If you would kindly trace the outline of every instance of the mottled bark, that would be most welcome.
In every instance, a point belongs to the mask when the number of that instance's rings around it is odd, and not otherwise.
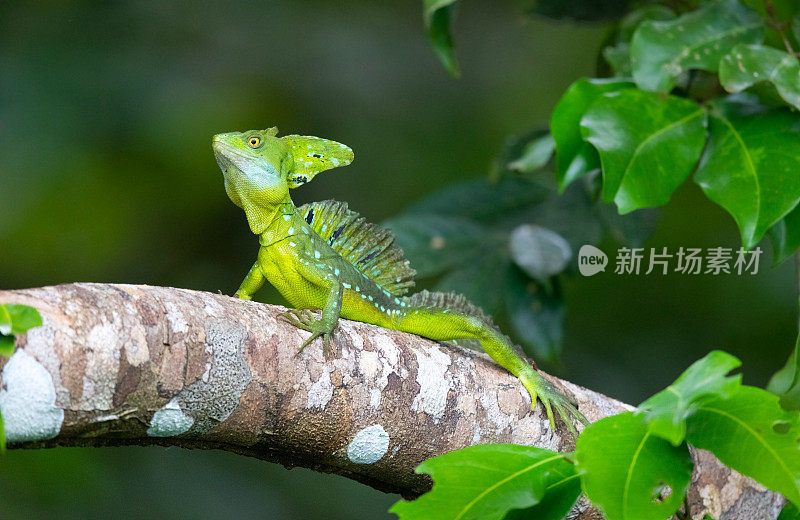
[[[569,451],[574,442],[563,426],[552,432],[540,409],[530,414],[528,396],[515,379],[483,355],[434,343],[416,336],[343,319],[334,336],[335,357],[325,360],[319,340],[298,355],[296,350],[308,334],[278,319],[281,307],[238,300],[226,296],[188,290],[146,286],[82,283],[14,291],[0,291],[0,303],[24,303],[40,310],[45,324],[17,338],[17,350],[10,360],[0,360],[0,402],[11,447],[84,446],[151,444],[223,449],[276,462],[340,474],[382,490],[414,496],[429,490],[429,477],[415,474],[413,468],[429,457],[471,445],[487,443],[516,443]],[[696,451],[697,467],[689,497],[694,519],[707,512],[717,519],[775,519],[783,499],[724,467],[707,452]],[[592,421],[630,408],[625,404],[586,389],[551,378],[576,398],[581,411]],[[575,514],[583,520],[600,516],[584,504]]]

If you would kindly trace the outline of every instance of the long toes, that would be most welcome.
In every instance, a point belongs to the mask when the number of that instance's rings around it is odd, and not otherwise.
[[[572,420],[573,414],[561,403],[554,403],[554,407],[556,408],[556,413],[565,424],[570,432],[576,437],[577,432]]]
[[[282,314],[278,316],[284,321],[295,326],[299,326],[300,322],[292,315],[288,314]]]
[[[322,334],[316,333],[314,333],[302,344],[298,351],[296,355],[300,354],[304,349],[312,343],[315,339],[321,335]]]
[[[549,422],[550,424],[551,430],[555,430],[555,421],[552,409],[552,406],[549,399],[542,399],[542,403],[544,404]]]
[[[323,335],[323,352],[326,358],[327,358],[331,357],[332,351],[331,352],[330,342],[330,338],[331,334],[329,333]]]

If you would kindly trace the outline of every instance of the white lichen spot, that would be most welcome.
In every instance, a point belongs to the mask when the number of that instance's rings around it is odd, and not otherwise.
[[[334,388],[331,382],[329,373],[326,369],[317,381],[312,384],[308,392],[306,408],[319,408],[324,409],[333,397]]]
[[[370,390],[370,403],[369,401],[370,406],[374,408],[378,408],[380,404],[381,398],[381,391],[375,388]]]
[[[331,158],[331,162],[334,166],[338,166],[339,164],[339,160],[334,157],[335,158]]]
[[[217,301],[212,299],[208,299],[205,304],[204,308],[204,312],[209,316],[214,317],[219,317],[223,315],[225,310]]]
[[[6,440],[11,443],[51,439],[58,434],[64,419],[64,411],[55,406],[56,393],[51,375],[35,358],[22,350],[18,350],[11,357],[4,367],[2,374],[3,388],[0,392],[0,411],[4,420]]]
[[[173,399],[153,414],[147,434],[152,437],[169,437],[179,435],[189,430],[194,423],[194,419],[183,412],[175,399]]]
[[[486,414],[487,418],[495,427],[495,433],[500,433],[514,422],[515,418],[514,414],[504,414],[500,408],[496,391],[486,390],[484,389],[480,397],[480,401]]]
[[[371,340],[375,350],[369,351],[361,350],[359,357],[359,370],[371,384],[373,380],[376,388],[370,388],[370,399],[369,403],[371,407],[375,408],[379,407],[383,391],[388,384],[389,375],[394,372],[399,360],[399,353],[397,347],[391,338],[385,335],[378,335]],[[357,348],[361,349],[361,345]]]
[[[304,161],[304,166],[307,167],[308,167],[312,165],[312,162],[307,162],[309,161],[305,162]]]
[[[420,387],[419,393],[415,397],[411,406],[412,410],[426,413],[434,417],[436,423],[443,415],[446,407],[447,395],[452,385],[451,378],[447,377],[447,370],[451,363],[451,357],[436,347],[425,346],[415,351],[418,367],[416,380]]]
[[[388,434],[381,425],[375,424],[358,431],[348,446],[347,453],[350,461],[357,464],[370,464],[378,461],[386,454],[389,445],[390,439]]]
[[[481,441],[482,437],[482,431],[480,427],[476,425],[471,439],[471,445],[473,445],[477,444]]]
[[[168,301],[163,304],[167,310],[167,317],[170,327],[172,333],[183,333],[188,332],[188,324],[182,313],[177,308],[174,303]]]
[[[718,489],[714,486],[709,484],[700,488],[699,490],[699,494],[702,500],[703,507],[709,515],[712,515],[717,518],[721,516],[722,510],[721,498]]]
[[[116,377],[119,366],[119,351],[117,343],[117,335],[119,327],[112,323],[103,323],[92,328],[87,336],[87,359],[83,377],[83,386],[81,402],[79,406],[81,410],[104,410],[111,409],[114,391],[117,382]]]

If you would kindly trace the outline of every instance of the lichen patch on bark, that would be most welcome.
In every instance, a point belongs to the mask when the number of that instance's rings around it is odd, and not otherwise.
[[[211,319],[205,325],[205,351],[209,356],[204,367],[206,376],[194,382],[183,389],[162,410],[166,414],[153,419],[173,420],[176,416],[176,410],[192,420],[186,433],[196,435],[206,433],[229,417],[237,406],[240,398],[251,379],[251,373],[244,357],[246,330],[241,324],[225,320]],[[185,425],[188,421],[178,417],[178,423]]]
[[[13,354],[3,368],[0,390],[0,412],[4,418],[6,439],[10,443],[47,440],[55,437],[59,432],[64,419],[64,411],[55,406],[56,393],[52,378],[47,370],[32,356],[20,349]]]

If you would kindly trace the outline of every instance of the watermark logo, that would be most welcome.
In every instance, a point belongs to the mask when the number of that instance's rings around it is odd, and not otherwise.
[[[717,275],[721,274],[754,275],[758,273],[761,251],[760,246],[750,250],[719,247],[705,248],[689,248],[681,247],[676,251],[668,251],[667,247],[646,249],[621,247],[616,251],[614,273],[620,275],[660,274],[665,275],[671,272],[690,275],[705,274]],[[592,245],[585,245],[580,248],[578,260],[579,272],[585,276],[591,276],[605,270],[609,260],[604,252]]]
[[[578,265],[580,273],[584,276],[593,276],[599,272],[604,271],[608,263],[608,257],[603,251],[591,245],[584,245],[579,249],[578,260]]]

